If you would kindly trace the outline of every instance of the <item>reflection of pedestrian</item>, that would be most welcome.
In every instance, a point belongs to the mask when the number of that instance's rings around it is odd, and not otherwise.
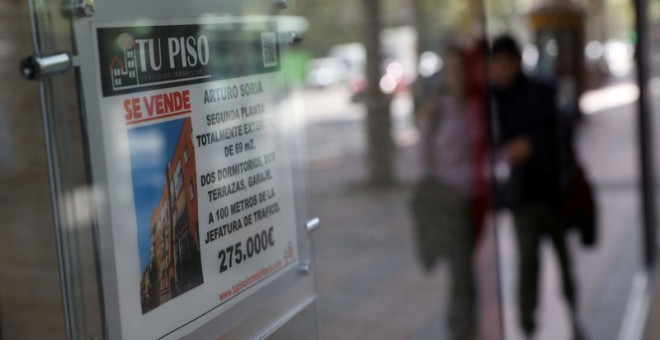
[[[475,155],[485,153],[476,151],[485,149],[484,144],[485,139],[482,121],[483,113],[482,98],[474,98],[468,90],[465,62],[466,54],[461,48],[454,47],[445,56],[445,68],[441,90],[426,98],[419,115],[419,124],[422,137],[422,156],[426,171],[426,180],[422,182],[426,190],[432,190],[434,199],[431,204],[436,212],[432,225],[436,236],[419,242],[431,242],[429,251],[438,251],[446,258],[451,276],[451,287],[448,325],[453,339],[474,339],[476,335],[476,294],[473,263],[474,246],[477,232],[475,226],[482,222],[482,217],[475,215],[475,198],[487,192],[483,190],[478,194],[476,188],[481,181],[475,181],[475,174],[483,174],[480,170],[482,163],[475,162]],[[480,189],[485,189],[484,184]]]
[[[558,112],[556,106],[556,92],[552,86],[528,78],[522,73],[520,49],[514,39],[506,35],[495,40],[492,47],[490,79],[494,89],[495,102],[498,157],[501,162],[510,164],[510,175],[500,195],[505,204],[513,212],[519,250],[519,307],[521,327],[528,337],[536,331],[535,314],[538,302],[539,254],[542,236],[549,236],[557,254],[562,275],[564,295],[569,304],[576,336],[580,336],[576,314],[576,294],[569,253],[567,247],[564,228],[560,220],[560,158],[558,124]]]

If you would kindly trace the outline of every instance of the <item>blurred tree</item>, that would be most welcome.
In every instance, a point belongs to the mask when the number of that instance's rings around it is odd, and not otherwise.
[[[360,41],[361,37],[361,21],[359,3],[354,1],[340,0],[333,1],[321,0],[302,0],[296,2],[296,14],[306,18],[310,23],[310,28],[305,34],[304,41],[304,45],[313,57],[321,57],[325,56],[330,48],[335,45]]]
[[[430,6],[428,0],[412,0],[414,17],[414,23],[417,34],[417,40],[416,51],[418,56],[427,51],[435,50],[436,48],[433,41],[433,33],[429,26],[432,21],[428,14],[429,13],[428,9]],[[417,79],[412,88],[413,94],[413,100],[415,112],[417,112],[416,108],[418,108],[426,94],[427,89],[424,83],[424,79],[418,78]]]
[[[379,85],[383,60],[380,37],[380,33],[383,27],[382,23],[381,0],[362,0],[364,13],[363,42],[365,46],[367,55],[366,72],[367,82],[366,97],[367,116],[366,121],[367,139],[367,163],[369,184],[379,187],[386,187],[394,184],[393,158],[394,146],[391,133],[390,99],[380,91]]]
[[[440,52],[440,48],[447,40],[455,40],[458,32],[464,30],[466,12],[469,12],[470,4],[462,0],[453,0],[440,3],[436,0],[363,0],[359,2],[348,0],[327,1],[323,0],[302,0],[297,2],[296,13],[308,19],[310,23],[310,28],[305,37],[304,44],[314,58],[325,56],[331,47],[338,44],[362,41],[367,51],[366,76],[368,87],[365,93],[365,102],[367,110],[366,122],[368,182],[376,186],[387,186],[394,183],[395,177],[393,166],[395,146],[391,133],[392,124],[390,110],[390,99],[380,91],[379,86],[383,63],[383,48],[380,35],[384,27],[411,25],[415,27],[418,35],[417,52],[432,51]],[[413,86],[415,102],[424,95],[424,87],[422,79]],[[487,0],[495,3],[499,0]]]

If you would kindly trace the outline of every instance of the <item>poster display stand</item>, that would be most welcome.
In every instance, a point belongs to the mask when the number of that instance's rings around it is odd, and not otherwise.
[[[26,58],[21,65],[25,78],[42,80],[42,97],[48,149],[63,290],[64,310],[69,338],[135,339],[215,339],[229,334],[233,338],[263,338],[315,300],[310,233],[318,224],[318,219],[307,218],[300,119],[300,103],[287,61],[304,26],[304,19],[283,15],[286,2],[233,1],[222,4],[213,1],[165,2],[152,0],[100,2],[90,0],[66,2],[54,13],[52,3],[31,0],[36,55]],[[54,91],[65,77],[74,77],[84,154],[85,186],[62,179],[70,175],[57,149],[76,140],[62,140],[61,121],[55,122],[61,99]],[[67,30],[72,40],[63,51],[57,43]],[[72,209],[90,218],[66,218]],[[52,39],[50,48],[42,48],[46,37]],[[95,327],[90,312],[96,315],[101,326]],[[59,16],[61,24],[53,24],[52,16]]]

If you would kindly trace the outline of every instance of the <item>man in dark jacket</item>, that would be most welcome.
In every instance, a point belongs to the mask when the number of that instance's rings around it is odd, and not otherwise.
[[[527,336],[531,336],[536,329],[535,317],[538,301],[539,256],[542,236],[549,236],[557,253],[563,280],[563,291],[570,307],[576,339],[581,337],[576,316],[576,292],[565,236],[565,230],[560,219],[560,154],[558,125],[559,121],[555,95],[556,91],[553,86],[527,77],[523,74],[521,64],[521,52],[515,40],[509,36],[502,36],[493,42],[491,53],[490,76],[495,105],[495,125],[498,163],[509,165],[508,176],[498,198],[513,213],[520,257],[518,296],[521,327]]]

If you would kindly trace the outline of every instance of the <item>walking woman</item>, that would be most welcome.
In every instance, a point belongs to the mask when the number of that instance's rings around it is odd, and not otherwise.
[[[474,277],[473,258],[475,246],[486,213],[488,187],[486,181],[487,138],[484,119],[485,113],[483,83],[484,75],[477,66],[482,56],[480,47],[468,50],[456,45],[445,52],[441,86],[426,98],[419,114],[418,121],[421,134],[421,161],[426,173],[416,189],[415,197],[426,197],[426,199],[413,199],[413,208],[425,209],[421,205],[427,206],[432,217],[426,231],[420,231],[418,222],[418,243],[422,258],[432,259],[424,264],[428,271],[436,258],[446,259],[451,277],[451,287],[448,325],[452,339],[474,339],[476,335],[476,290]]]

